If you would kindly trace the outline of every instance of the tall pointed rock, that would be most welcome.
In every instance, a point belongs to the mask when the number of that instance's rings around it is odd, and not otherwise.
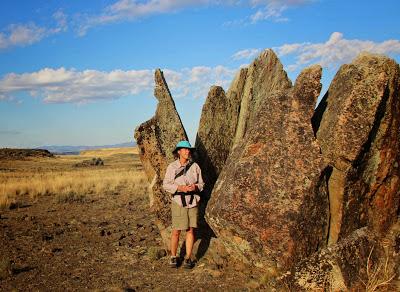
[[[397,218],[399,209],[400,193],[400,76],[399,65],[393,60],[383,56],[363,53],[354,60],[351,64],[342,66],[334,78],[327,93],[317,109],[313,119],[314,128],[317,132],[317,139],[321,145],[322,153],[328,163],[334,168],[329,181],[329,193],[331,205],[331,215],[329,242],[332,244],[345,237],[362,226],[368,226],[379,233],[385,232]]]
[[[255,121],[255,116],[265,98],[275,91],[289,89],[291,86],[291,82],[288,78],[283,66],[274,52],[270,49],[266,49],[250,64],[248,68],[243,68],[237,73],[226,95],[221,87],[215,86],[211,88],[206,101],[203,107],[196,142],[196,147],[198,150],[199,163],[203,170],[208,189],[212,189],[233,147],[241,141],[246,133],[251,124]]]
[[[289,89],[290,84],[286,82],[281,90],[275,90],[279,85],[266,85],[261,77],[255,79],[252,83],[252,96],[258,99],[246,97],[249,110],[259,107],[255,113],[248,112],[246,120],[251,121],[242,140],[238,140],[223,169],[214,187],[206,214],[207,221],[231,254],[254,265],[282,269],[289,268],[299,259],[309,255],[325,243],[329,216],[329,204],[326,190],[324,166],[319,146],[314,136],[311,121],[314,107],[321,88],[321,67],[313,66],[304,70],[297,79],[294,87]],[[267,80],[276,80],[266,73],[273,74],[274,70],[268,67],[261,71]]]
[[[156,213],[156,224],[160,231],[162,237],[166,246],[169,247],[170,215],[169,211],[170,195],[162,189],[162,181],[166,171],[168,164],[174,160],[172,152],[177,142],[181,140],[187,140],[187,136],[180,118],[176,110],[175,104],[161,70],[157,69],[155,72],[155,85],[154,94],[158,101],[156,112],[153,117],[136,128],[134,135],[138,145],[140,157],[150,184],[151,182],[150,203],[151,210]]]
[[[279,90],[283,90],[291,88],[292,84],[283,68],[283,66],[273,50],[269,49],[266,49],[250,64],[247,71],[246,82],[243,90],[240,107],[240,112],[236,129],[233,147],[239,143],[244,137],[247,131],[255,120],[256,115],[260,106],[267,96],[273,92]]]
[[[196,140],[196,144],[198,161],[203,171],[207,189],[211,190],[217,178],[223,167],[232,147],[240,112],[240,105],[248,68],[242,68],[236,76],[230,88],[227,93],[219,86],[213,86],[210,90],[203,108]]]

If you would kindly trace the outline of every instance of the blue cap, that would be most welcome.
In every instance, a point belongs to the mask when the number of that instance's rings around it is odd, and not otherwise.
[[[176,153],[179,149],[184,148],[191,149],[189,150],[194,150],[195,148],[191,146],[192,145],[188,142],[190,141],[181,140],[183,141],[179,141],[176,146],[173,152],[174,153]]]

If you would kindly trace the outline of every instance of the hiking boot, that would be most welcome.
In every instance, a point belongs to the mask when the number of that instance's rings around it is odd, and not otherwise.
[[[194,262],[189,258],[188,258],[184,260],[184,265],[183,263],[184,268],[188,269],[192,269],[194,266]]]
[[[177,262],[177,257],[170,256],[172,257],[170,257],[169,266],[172,268],[177,268],[178,263]]]

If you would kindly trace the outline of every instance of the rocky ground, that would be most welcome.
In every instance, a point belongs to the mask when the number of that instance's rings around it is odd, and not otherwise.
[[[143,291],[147,290],[170,291],[234,290],[239,291],[258,286],[257,280],[229,269],[222,270],[206,263],[201,258],[193,270],[168,268],[168,256],[164,256],[160,235],[153,223],[153,215],[149,215],[147,194],[141,193],[132,193],[127,190],[96,198],[86,197],[81,201],[61,202],[52,195],[43,195],[34,200],[27,196],[20,196],[17,204],[6,210],[0,210],[0,291],[9,291],[15,289],[19,291],[46,290],[57,291],[62,290]]]

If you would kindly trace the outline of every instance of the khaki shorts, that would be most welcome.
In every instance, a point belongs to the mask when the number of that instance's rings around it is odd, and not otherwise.
[[[176,230],[186,230],[190,227],[197,228],[198,218],[198,207],[189,208],[185,208],[178,205],[176,202],[172,201],[171,205],[172,221],[172,228]]]

